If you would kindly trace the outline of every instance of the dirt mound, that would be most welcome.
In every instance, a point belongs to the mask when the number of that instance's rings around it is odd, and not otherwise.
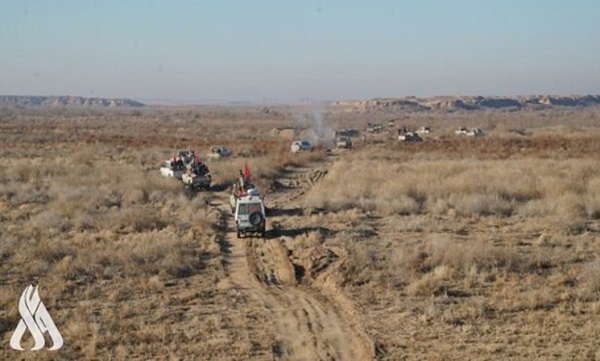
[[[301,266],[304,271],[304,276],[302,280],[310,282],[310,281],[315,279],[326,270],[334,263],[340,260],[340,256],[330,248],[322,246],[312,248],[303,250],[293,255],[294,263]]]

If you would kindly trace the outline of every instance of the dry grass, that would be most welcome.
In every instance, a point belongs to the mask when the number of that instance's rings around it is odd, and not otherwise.
[[[542,127],[533,129],[535,136],[523,139],[500,132],[487,138],[462,141],[443,136],[418,144],[394,144],[392,153],[376,144],[337,161],[323,181],[316,185],[305,198],[306,206],[325,211],[319,222],[337,225],[340,215],[353,211],[354,217],[345,216],[346,228],[324,243],[347,249],[348,259],[340,270],[341,283],[368,313],[367,319],[372,331],[386,346],[386,358],[474,358],[479,359],[578,358],[598,354],[593,340],[600,334],[600,329],[586,317],[597,314],[598,281],[596,276],[599,256],[597,200],[600,164],[597,127],[568,131]],[[576,333],[579,345],[571,340],[574,325],[586,330]],[[553,340],[560,340],[562,347],[548,346]],[[390,329],[403,330],[393,335],[388,334]],[[511,333],[519,333],[518,339],[511,339]]]
[[[599,191],[600,168],[598,159],[555,160],[526,159],[510,160],[458,160],[422,159],[418,156],[411,160],[400,160],[392,158],[386,161],[373,160],[373,150],[336,163],[324,181],[318,185],[307,199],[308,205],[339,210],[353,208],[376,211],[385,215],[434,214],[445,215],[451,212],[461,215],[487,216],[491,215],[507,217],[516,214],[526,216],[576,216],[597,218],[597,195]]]
[[[238,168],[247,162],[254,173],[267,180],[288,164],[301,164],[314,158],[306,155],[294,158],[281,151],[289,142],[264,136],[256,129],[250,139],[242,140],[243,129],[238,126],[249,116],[262,117],[261,113],[221,114],[222,110],[199,110],[192,113],[160,109],[139,114],[116,112],[81,113],[76,111],[60,113],[30,111],[3,117],[0,124],[3,147],[0,162],[0,268],[3,278],[0,282],[0,341],[6,346],[18,318],[17,301],[22,289],[31,282],[39,283],[41,296],[63,335],[66,343],[59,355],[66,359],[178,358],[204,354],[216,358],[242,358],[270,347],[268,325],[250,325],[248,316],[258,321],[266,315],[231,287],[215,287],[226,275],[223,265],[224,256],[217,238],[222,215],[209,204],[213,195],[203,193],[190,198],[178,182],[158,175],[159,164],[179,148],[195,148],[201,152],[214,142],[229,145],[232,128],[240,148],[251,145],[278,155],[268,158],[264,153],[211,165],[218,180],[235,179]],[[1,358],[14,357],[15,353],[2,346]],[[274,125],[267,119],[259,124],[263,130]],[[51,358],[50,353],[36,355]],[[231,347],[233,339],[240,343]]]
[[[356,319],[379,346],[381,359],[592,359],[598,356],[600,301],[599,257],[600,183],[597,110],[574,112],[411,114],[402,119],[410,126],[431,125],[435,131],[421,144],[360,145],[338,158],[325,177],[301,198],[305,206],[302,215],[272,217],[268,226],[277,225],[295,262],[325,254],[331,257],[307,271],[302,287],[309,287],[323,273],[362,311]],[[209,164],[217,185],[223,190],[247,162],[260,187],[265,190],[291,166],[305,166],[322,159],[324,152],[291,155],[288,141],[268,135],[272,127],[294,125],[299,112],[284,106],[267,112],[251,108],[193,107],[144,109],[140,111],[13,111],[0,113],[0,235],[0,344],[6,345],[18,319],[17,299],[25,286],[38,281],[42,298],[66,341],[61,353],[16,353],[0,346],[0,358],[85,359],[240,359],[272,357],[273,319],[253,296],[230,284],[226,270],[227,246],[220,242],[223,216],[212,206],[214,192],[190,197],[178,182],[158,176],[157,166],[181,147],[206,152],[211,144],[227,145],[236,153],[233,158]],[[342,128],[364,126],[366,115],[326,113],[327,121]],[[489,136],[483,139],[458,140],[450,133],[457,125],[482,126]],[[532,135],[516,136],[510,129],[523,126]],[[385,120],[394,114],[369,114],[371,121]]]

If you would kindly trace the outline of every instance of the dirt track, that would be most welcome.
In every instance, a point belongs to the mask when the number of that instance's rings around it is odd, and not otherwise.
[[[270,230],[267,239],[251,238],[237,239],[232,215],[228,209],[226,195],[221,194],[215,204],[223,216],[226,229],[223,242],[228,250],[226,269],[230,280],[238,289],[256,299],[268,310],[273,320],[276,337],[272,345],[272,358],[279,360],[370,360],[374,358],[373,344],[360,327],[360,323],[350,301],[325,277],[311,287],[298,283],[297,269],[288,256],[288,250],[283,239],[276,237],[276,231]],[[314,167],[290,170],[279,182],[289,185],[284,189],[269,195],[269,205],[280,205],[291,199],[298,200],[310,186],[325,173]]]

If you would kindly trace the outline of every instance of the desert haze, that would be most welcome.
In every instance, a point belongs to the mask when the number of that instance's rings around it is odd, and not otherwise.
[[[1,97],[0,111],[0,359],[46,360],[117,359],[310,360],[599,359],[600,355],[600,112],[598,96],[494,98],[466,97],[379,99],[336,103],[314,109],[309,105],[237,106],[145,106],[125,101],[37,100]],[[19,296],[29,284],[38,284],[41,298],[65,340],[61,350],[15,351],[8,346],[19,319]],[[238,238],[228,201],[229,189],[246,163],[268,206],[266,237]],[[213,183],[209,191],[192,192],[175,179],[160,176],[159,166],[181,149],[194,149],[210,168]],[[351,149],[337,149],[329,138],[335,129],[353,134]],[[217,160],[205,159],[212,145],[227,145],[233,156]],[[303,138],[316,144],[313,152],[290,153],[291,141]],[[399,133],[429,127],[418,142],[398,141]],[[457,128],[481,128],[483,136],[456,135]],[[20,345],[30,350],[34,341],[28,332]],[[382,124],[382,129],[366,132],[371,124]]]

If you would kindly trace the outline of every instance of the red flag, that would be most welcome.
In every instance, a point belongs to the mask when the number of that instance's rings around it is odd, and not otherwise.
[[[247,181],[248,180],[249,180],[251,175],[250,172],[249,168],[247,164],[245,164],[244,171],[244,175]]]

